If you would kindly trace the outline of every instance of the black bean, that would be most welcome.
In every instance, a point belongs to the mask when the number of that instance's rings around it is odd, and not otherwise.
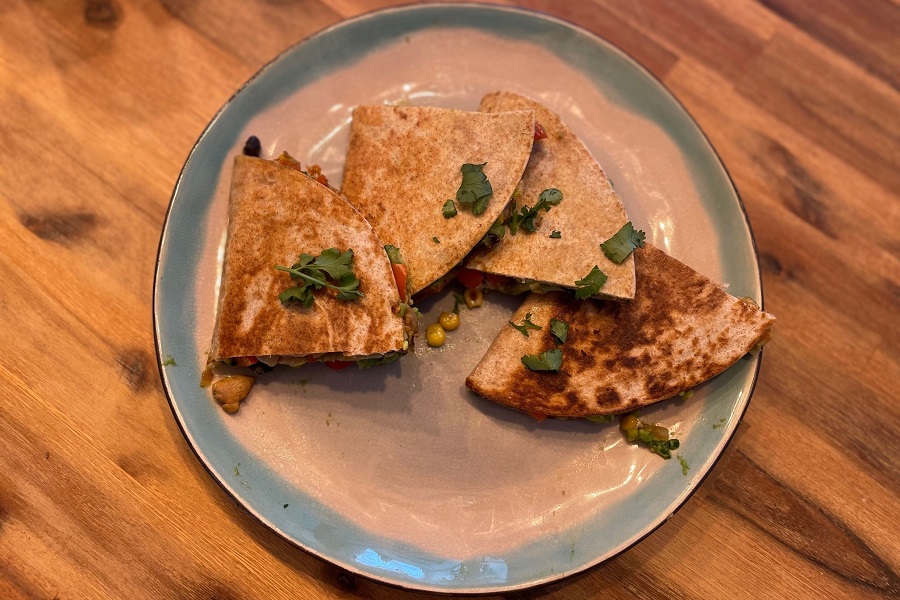
[[[250,136],[245,143],[243,150],[243,154],[248,156],[259,157],[261,153],[261,144],[259,139],[255,136]]]

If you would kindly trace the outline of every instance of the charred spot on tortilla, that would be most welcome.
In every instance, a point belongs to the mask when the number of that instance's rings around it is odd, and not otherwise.
[[[626,412],[675,396],[723,372],[768,335],[775,317],[725,292],[722,287],[648,243],[634,254],[638,285],[634,299],[627,303],[576,299],[564,292],[528,295],[511,320],[517,323],[529,312],[533,322],[541,324],[553,318],[568,322],[568,335],[561,347],[564,355],[557,373],[535,372],[520,364],[520,356],[545,352],[553,343],[550,330],[525,338],[507,326],[501,330],[482,359],[466,380],[466,385],[478,394],[518,410],[558,417],[579,417]]]

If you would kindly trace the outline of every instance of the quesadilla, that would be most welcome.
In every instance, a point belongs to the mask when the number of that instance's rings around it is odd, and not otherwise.
[[[709,279],[649,244],[634,252],[637,283],[635,298],[629,302],[577,300],[567,293],[529,294],[508,325],[501,331],[465,383],[471,390],[486,398],[530,414],[561,417],[581,417],[622,413],[672,397],[716,376],[767,339],[775,317],[761,310],[752,300],[733,297]]]
[[[335,191],[298,169],[299,165],[291,160],[274,161],[242,155],[234,159],[231,190],[229,221],[215,327],[209,359],[211,363],[222,362],[248,366],[258,362],[271,367],[280,364],[298,366],[311,361],[357,362],[361,367],[394,360],[409,349],[416,324],[408,307],[405,283],[397,281],[389,254],[363,216]]]
[[[466,255],[485,235],[509,202],[527,164],[534,138],[534,113],[530,110],[487,113],[428,107],[390,106],[360,106],[353,111],[349,144],[341,191],[371,224],[384,243],[401,247],[410,269],[410,291],[415,294],[441,279],[462,261]]]
[[[486,285],[512,294],[530,290],[540,292],[572,288],[596,267],[608,277],[594,297],[631,300],[635,290],[634,260],[630,255],[619,264],[607,258],[599,246],[615,235],[629,221],[622,203],[604,172],[588,149],[554,112],[532,99],[510,92],[494,92],[483,97],[480,110],[485,112],[534,110],[536,120],[543,128],[546,138],[535,141],[533,152],[523,175],[521,193],[516,200],[515,210],[520,214],[529,207],[535,208],[543,190],[558,189],[563,200],[537,216],[536,230],[530,231],[509,229],[494,246],[478,248],[467,261],[466,268],[494,275],[486,279]]]

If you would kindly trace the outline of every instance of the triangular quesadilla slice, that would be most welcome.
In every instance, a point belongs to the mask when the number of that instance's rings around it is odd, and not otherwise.
[[[227,240],[210,362],[296,366],[313,361],[358,361],[361,367],[394,360],[409,349],[416,324],[406,304],[405,282],[398,283],[388,252],[363,216],[335,191],[294,167],[291,160],[281,162],[241,155],[234,159]]]
[[[568,293],[529,294],[508,325],[502,329],[465,384],[483,397],[536,416],[579,417],[623,413],[672,397],[717,375],[767,340],[775,317],[759,309],[752,300],[732,297],[714,282],[649,244],[634,252],[638,288],[631,302],[576,300]]]
[[[534,138],[534,116],[531,110],[489,113],[430,107],[391,106],[360,106],[353,111],[349,145],[343,177],[342,192],[372,225],[383,242],[400,248],[410,268],[410,291],[415,294],[440,281],[478,244],[509,202],[528,160]]]
[[[622,202],[602,169],[588,149],[554,111],[531,99],[511,92],[494,92],[482,98],[480,110],[487,112],[522,110],[534,110],[537,123],[545,130],[546,138],[535,141],[533,152],[523,175],[521,193],[516,199],[516,212],[521,217],[525,208],[536,209],[543,190],[554,189],[561,191],[562,200],[533,217],[536,227],[534,231],[508,226],[502,238],[494,246],[478,248],[467,261],[466,267],[495,276],[486,278],[486,285],[512,294],[530,290],[540,292],[573,288],[597,266],[607,278],[594,297],[628,300],[634,296],[635,285],[634,262],[630,255],[619,264],[607,258],[600,245],[616,235],[629,220]]]

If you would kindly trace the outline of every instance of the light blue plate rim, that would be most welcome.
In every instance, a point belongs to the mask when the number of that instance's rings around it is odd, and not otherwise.
[[[602,541],[611,525],[605,522],[590,528],[597,543],[580,546],[577,552],[564,560],[547,548],[544,540],[535,540],[504,556],[465,561],[429,555],[416,548],[390,540],[375,539],[313,499],[287,513],[277,499],[298,493],[263,466],[257,464],[253,487],[243,487],[227,474],[245,453],[240,444],[208,416],[209,400],[196,383],[199,374],[168,370],[162,363],[171,355],[195,357],[201,354],[191,335],[194,319],[190,284],[196,276],[200,231],[221,169],[245,123],[292,89],[313,83],[316,79],[403,35],[435,26],[476,28],[495,35],[538,40],[599,85],[616,74],[643,93],[644,103],[636,107],[625,91],[621,100],[663,128],[680,148],[718,230],[722,232],[724,276],[740,294],[763,300],[756,247],[745,208],[727,171],[702,130],[677,99],[651,73],[611,43],[572,23],[527,9],[477,4],[433,4],[396,7],[369,13],[336,24],[287,49],[259,71],[227,101],[198,138],[176,182],[160,238],[154,281],[153,314],[157,362],[166,395],[181,431],[203,466],[236,502],[273,531],[300,548],[363,577],[399,587],[434,592],[485,594],[513,591],[557,581],[612,558],[651,534],[684,504],[720,458],[748,406],[758,376],[761,356],[743,362],[717,378],[715,394],[732,399],[732,421],[716,436],[708,434],[695,441],[694,458],[704,471],[688,485],[671,477],[656,478],[636,505],[640,518],[614,524],[617,540]],[[286,89],[282,75],[303,73]],[[660,489],[666,494],[663,502],[649,502]],[[558,46],[545,44],[553,38],[560,42]]]

